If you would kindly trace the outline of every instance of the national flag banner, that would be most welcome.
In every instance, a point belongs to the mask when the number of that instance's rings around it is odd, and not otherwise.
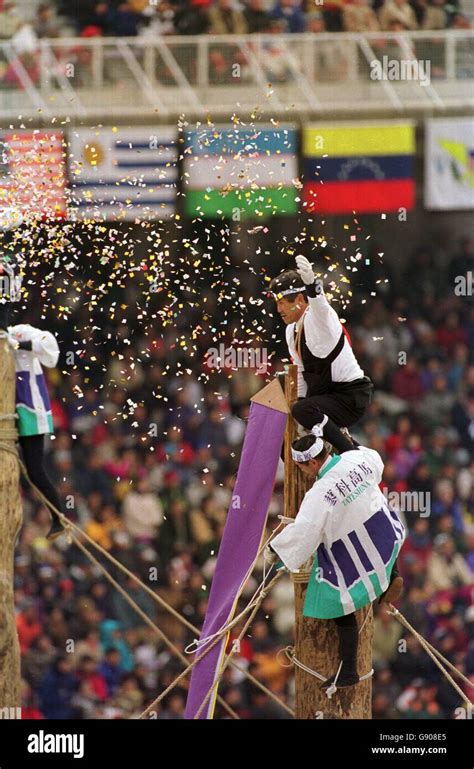
[[[294,126],[248,128],[241,126],[224,125],[211,128],[185,131],[184,173],[185,210],[188,215],[200,218],[231,218],[235,220],[251,217],[257,218],[278,215],[295,214],[298,209],[298,190],[297,133]]]
[[[24,130],[0,132],[0,212],[8,210],[13,220],[17,217],[18,221],[33,218],[44,219],[64,217],[67,211],[65,149],[62,131]]]
[[[433,210],[474,210],[474,118],[469,118],[435,119],[427,120],[425,126],[425,208]]]
[[[167,127],[114,128],[110,127],[98,130],[82,129],[72,130],[68,136],[69,152],[69,175],[71,192],[70,217],[87,220],[115,221],[126,220],[167,220],[174,216],[176,208],[178,169],[177,128]]]
[[[303,130],[304,186],[304,200],[305,210],[321,214],[372,213],[394,212],[402,208],[409,210],[415,206],[414,158],[415,152],[415,125],[412,121],[396,122],[345,123],[336,125],[324,123],[307,125]]]

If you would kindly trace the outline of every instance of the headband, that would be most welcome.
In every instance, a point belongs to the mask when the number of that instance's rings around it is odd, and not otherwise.
[[[277,292],[272,292],[273,296],[274,299],[277,300],[287,295],[295,293],[301,293],[306,291],[306,286],[301,286],[303,287],[297,287]]]
[[[298,451],[292,448],[291,451],[292,458],[295,462],[299,462],[301,463],[306,462],[315,457],[319,455],[322,451],[324,447],[324,442],[322,438],[316,436],[315,442],[307,450],[303,451]]]

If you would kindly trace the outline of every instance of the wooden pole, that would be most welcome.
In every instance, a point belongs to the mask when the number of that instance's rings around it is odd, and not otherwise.
[[[14,709],[21,707],[20,651],[16,628],[13,583],[13,560],[15,541],[22,522],[22,510],[19,486],[19,467],[16,457],[0,446],[0,716],[8,718],[16,717]],[[15,369],[13,353],[5,337],[0,337],[0,417],[15,414]],[[14,449],[15,445],[14,433],[15,419],[0,419],[0,442]]]
[[[321,689],[319,679],[295,666],[296,719],[371,719],[372,679],[366,680],[355,686],[339,690],[329,699],[325,691]],[[328,677],[336,672],[340,661],[336,626],[332,620],[321,620],[303,617],[303,609],[307,586],[307,582],[300,582],[294,579],[295,601],[295,654],[297,659],[310,669]],[[291,458],[291,443],[296,436],[296,421],[290,416],[287,423],[284,448],[285,473],[284,500],[285,516],[293,519],[296,515],[303,497],[311,484],[295,466]],[[372,667],[373,616],[371,606],[357,612],[359,628],[369,610],[369,614],[359,639],[358,668],[359,676],[368,673]],[[285,395],[290,408],[297,397],[297,366],[289,365],[285,378]]]

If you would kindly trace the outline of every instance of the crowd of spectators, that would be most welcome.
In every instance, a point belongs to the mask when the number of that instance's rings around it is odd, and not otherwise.
[[[474,16],[473,0],[367,0],[329,0],[321,4],[314,0],[195,0],[85,0],[72,4],[67,0],[50,0],[22,7],[23,0],[0,0],[0,40],[10,40],[16,57],[0,63],[0,87],[25,89],[24,70],[33,83],[39,83],[41,62],[39,52],[42,39],[52,40],[54,56],[48,62],[48,74],[51,82],[74,78],[74,87],[92,87],[97,75],[90,43],[93,38],[109,39],[123,36],[152,41],[168,36],[264,34],[256,46],[245,51],[230,39],[222,41],[215,37],[207,49],[209,82],[216,85],[235,83],[234,66],[238,64],[241,81],[252,82],[255,78],[255,65],[259,64],[270,82],[289,82],[299,78],[301,71],[318,81],[345,80],[357,70],[361,77],[369,77],[366,58],[355,41],[321,38],[322,33],[341,32],[391,32],[440,30],[444,29],[469,30]],[[412,52],[416,58],[431,61],[432,78],[445,78],[446,60],[443,39],[424,37],[415,41]],[[105,46],[102,73],[106,85],[130,83],[130,65]],[[195,47],[184,42],[173,48],[173,55],[189,81],[195,84],[198,70]],[[456,41],[456,77],[470,79],[473,75],[471,44],[469,39],[461,38]],[[392,59],[406,58],[406,51],[397,38],[386,39],[382,36],[372,40],[374,55],[381,61],[386,55]],[[311,55],[301,60],[296,49],[289,49],[287,34],[306,33],[316,36]],[[158,55],[153,64],[156,80],[164,85],[175,84],[175,74]],[[143,48],[139,45],[135,52],[140,61],[143,55]]]
[[[210,372],[205,354],[213,345],[212,322],[207,333],[191,335],[198,322],[197,308],[185,302],[172,327],[143,330],[139,297],[132,285],[91,310],[91,303],[72,303],[69,320],[55,324],[63,358],[49,377],[56,431],[48,461],[68,516],[81,525],[91,538],[136,574],[194,626],[202,626],[211,579],[231,497],[251,394],[263,385],[267,377],[245,368]],[[384,490],[407,524],[408,538],[399,561],[406,585],[400,609],[416,629],[474,682],[474,307],[471,294],[454,292],[458,275],[474,275],[474,248],[466,239],[449,260],[444,260],[428,246],[418,248],[403,268],[370,257],[353,286],[353,299],[344,313],[358,360],[377,386],[375,400],[353,433],[359,441],[380,451],[385,463]],[[24,489],[24,521],[15,555],[15,594],[23,676],[23,715],[27,718],[123,718],[135,716],[182,671],[182,663],[85,556],[63,536],[50,545],[45,539],[49,513]],[[462,718],[462,702],[412,636],[381,608],[375,608],[374,718]],[[277,651],[293,640],[293,584],[285,577],[265,600],[235,658],[291,706],[294,698],[291,670],[278,664]],[[241,718],[286,718],[288,714],[231,667],[222,678],[221,693]],[[196,636],[130,579],[112,569],[113,575],[181,651]],[[266,317],[268,338],[273,340],[272,376],[286,358],[282,322],[261,311],[262,286],[251,272],[239,288],[259,323]],[[183,718],[187,681],[182,681],[157,707],[158,719]],[[282,512],[283,467],[281,462],[269,515],[269,532]],[[220,316],[215,292],[203,287],[209,319]],[[242,608],[261,579],[261,563],[242,596]],[[122,317],[108,311],[111,301],[124,308]],[[30,310],[30,320],[41,326],[38,309]],[[217,716],[227,717],[219,705]]]
[[[38,38],[71,35],[87,36],[104,35],[112,36],[225,34],[288,33],[347,31],[351,32],[437,30],[448,28],[463,29],[470,27],[469,6],[463,4],[463,0],[370,0],[329,0],[323,3],[316,0],[207,0],[83,0],[75,4],[67,0],[51,0],[29,4],[30,13],[25,13],[20,0],[0,0],[0,38],[12,38],[28,25],[31,34]]]

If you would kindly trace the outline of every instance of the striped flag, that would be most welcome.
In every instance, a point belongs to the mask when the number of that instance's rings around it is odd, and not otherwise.
[[[344,124],[336,127],[325,124],[307,126],[303,132],[304,178],[304,198],[306,211],[324,214],[364,213],[397,211],[401,207],[411,210],[415,203],[414,159],[415,147],[414,124],[410,122],[398,123]]]
[[[240,596],[258,553],[264,532],[268,509],[271,499],[289,407],[278,380],[274,380],[253,397],[236,481],[214,572],[207,611],[201,635],[202,640],[211,636],[232,619]],[[187,700],[185,718],[192,719],[197,716],[205,702],[199,717],[205,719],[212,719],[217,693],[217,685],[213,688],[212,695],[206,699],[210,689],[216,681],[224,663],[227,634],[194,666]],[[201,655],[207,646],[204,642],[196,654]]]
[[[106,128],[99,130],[78,129],[69,135],[69,174],[71,190],[71,216],[86,219],[102,220],[169,219],[174,215],[176,203],[177,161],[177,132],[175,127],[145,128],[138,129]]]
[[[61,131],[26,131],[20,130],[0,133],[0,211],[18,212],[22,219],[31,218],[53,218],[64,217],[66,213],[66,179],[64,155],[64,139]]]
[[[294,127],[264,128],[252,129],[229,125],[214,128],[188,131],[185,136],[184,179],[186,198],[186,213],[191,216],[202,217],[230,217],[236,220],[247,217],[264,217],[274,214],[295,214],[297,210],[297,146],[296,131]]]

